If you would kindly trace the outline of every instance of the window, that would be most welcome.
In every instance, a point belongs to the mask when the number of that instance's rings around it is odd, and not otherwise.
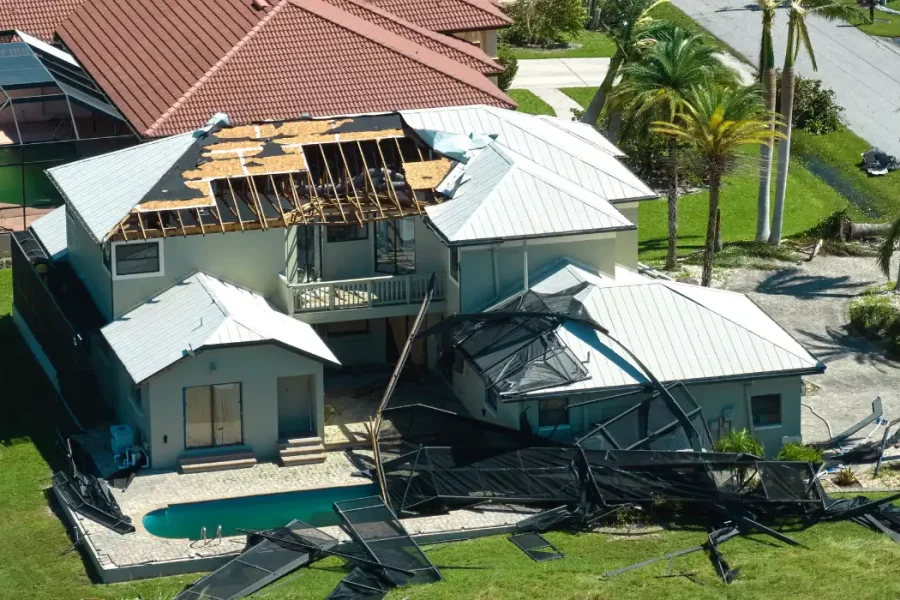
[[[567,408],[567,400],[564,398],[554,398],[539,401],[538,422],[538,427],[548,427],[565,426],[569,424],[569,416]]]
[[[141,277],[161,275],[163,271],[162,264],[162,246],[159,241],[140,243],[114,243],[113,248],[114,257],[113,270],[113,276],[117,278]]]
[[[375,225],[375,272],[397,275],[415,273],[416,260],[415,251],[415,221],[411,218],[379,221]]]
[[[368,238],[368,231],[366,225],[343,225],[339,226],[327,226],[327,242],[330,243],[364,240]]]
[[[239,444],[242,443],[242,408],[240,383],[221,384],[189,387],[184,388],[185,448],[201,448]]]
[[[459,249],[456,247],[450,247],[450,267],[449,272],[452,279],[457,282],[459,281]]]
[[[358,321],[336,322],[326,324],[326,334],[330,337],[335,337],[367,334],[369,331],[368,320],[356,320]]]
[[[751,408],[753,423],[753,427],[759,427],[780,426],[782,422],[781,409],[781,398],[780,394],[770,394],[751,397]]]

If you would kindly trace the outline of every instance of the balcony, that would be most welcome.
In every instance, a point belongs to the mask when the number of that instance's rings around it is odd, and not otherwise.
[[[294,315],[309,323],[319,323],[416,314],[427,290],[432,273],[410,275],[386,276],[305,283],[287,284]],[[430,312],[442,311],[445,307],[446,291],[446,273],[436,273],[436,284]]]

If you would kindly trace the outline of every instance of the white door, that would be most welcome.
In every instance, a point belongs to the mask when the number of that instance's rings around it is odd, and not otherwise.
[[[315,429],[314,424],[313,394],[312,375],[277,378],[278,395],[279,436],[283,438],[309,436],[314,434]]]

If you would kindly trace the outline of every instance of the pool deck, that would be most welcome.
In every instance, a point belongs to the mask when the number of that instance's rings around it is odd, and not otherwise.
[[[353,476],[355,469],[343,452],[328,452],[324,463],[283,468],[273,463],[262,463],[248,469],[190,474],[167,471],[142,471],[126,490],[111,490],[124,513],[132,518],[136,532],[120,535],[96,523],[64,509],[66,515],[85,542],[84,547],[101,580],[109,583],[151,577],[213,570],[243,550],[245,543],[244,536],[199,541],[155,537],[143,528],[142,519],[149,512],[175,504],[354,485],[367,485],[372,482],[366,478]],[[455,532],[466,531],[487,534],[507,531],[526,515],[501,506],[482,509],[455,511],[449,514],[402,520],[410,534],[424,541],[452,538]],[[321,528],[339,539],[349,538],[338,526]]]

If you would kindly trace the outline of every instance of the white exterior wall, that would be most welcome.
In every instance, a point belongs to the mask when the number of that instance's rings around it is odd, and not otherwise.
[[[84,285],[99,311],[105,319],[112,320],[113,316],[112,291],[112,279],[110,273],[103,264],[102,250],[101,246],[95,243],[80,221],[73,214],[71,209],[67,207],[66,212],[67,256],[70,264]]]
[[[272,344],[206,350],[182,360],[169,369],[150,378],[144,405],[149,412],[150,428],[151,464],[153,468],[175,468],[180,455],[185,454],[184,427],[184,387],[241,382],[243,445],[250,446],[258,459],[273,459],[277,457],[278,425],[277,378],[302,375],[313,375],[317,435],[322,436],[324,430],[323,407],[323,365],[318,362]]]
[[[637,268],[639,244],[638,234],[638,230],[617,232],[616,245],[616,262],[620,264],[633,269]],[[622,214],[627,219],[637,226],[638,224],[639,202],[632,202],[630,203],[616,204],[615,206]]]

